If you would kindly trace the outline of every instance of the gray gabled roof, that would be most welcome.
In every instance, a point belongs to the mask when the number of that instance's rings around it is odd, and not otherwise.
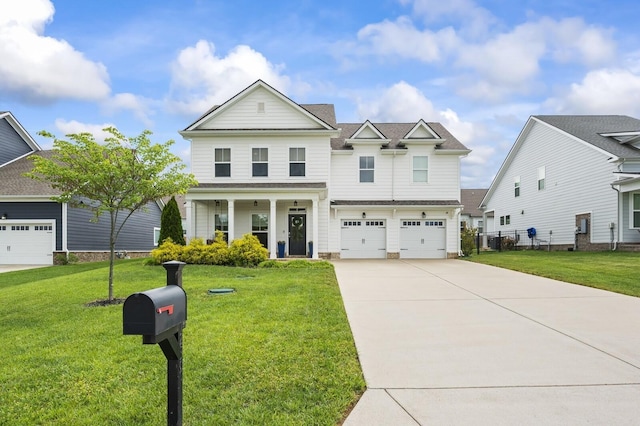
[[[402,148],[398,141],[405,138],[410,131],[416,126],[417,122],[411,123],[371,123],[375,128],[387,138],[391,140],[386,149],[393,149]],[[445,141],[436,147],[437,150],[467,150],[467,148],[450,133],[442,124],[435,122],[428,122],[427,125],[441,138]],[[337,126],[341,131],[340,136],[331,140],[332,149],[337,150],[352,149],[344,144],[345,139],[349,139],[362,127],[363,123],[338,123]]]
[[[468,216],[473,217],[483,217],[483,212],[479,207],[482,201],[488,190],[489,189],[461,189],[461,201],[464,206],[462,214],[470,215]]]
[[[640,158],[640,150],[628,145],[622,144],[614,138],[602,136],[602,134],[625,132],[636,132],[640,131],[640,120],[632,117],[621,115],[536,115],[532,117],[548,124],[588,143],[617,157],[626,158]]]
[[[35,155],[51,158],[53,152],[49,150],[34,153],[27,157],[22,158],[1,168],[0,169],[0,197],[5,196],[37,196],[48,197],[61,194],[58,190],[54,190],[48,183],[32,179],[23,175],[33,169],[33,164],[31,157]]]

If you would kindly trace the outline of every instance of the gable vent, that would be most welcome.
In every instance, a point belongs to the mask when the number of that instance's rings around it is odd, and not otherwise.
[[[258,102],[257,105],[257,112],[260,113],[265,113],[265,103],[263,102]]]

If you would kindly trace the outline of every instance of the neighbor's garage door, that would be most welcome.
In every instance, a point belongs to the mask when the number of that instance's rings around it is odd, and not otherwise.
[[[0,224],[0,264],[53,264],[53,226],[49,223],[7,224]]]
[[[384,220],[342,220],[341,227],[341,259],[356,258],[386,258],[386,225]]]
[[[400,244],[400,258],[446,258],[446,229],[444,220],[400,220],[401,225],[399,234]]]

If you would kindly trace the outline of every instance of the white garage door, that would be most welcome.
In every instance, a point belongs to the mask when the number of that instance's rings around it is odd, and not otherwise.
[[[400,258],[446,258],[446,229],[444,220],[426,220],[400,220]]]
[[[386,225],[384,220],[342,220],[341,227],[341,259],[356,258],[386,258]]]
[[[0,264],[53,264],[53,256],[54,240],[53,225],[49,222],[39,223],[35,222],[30,223],[0,224]]]

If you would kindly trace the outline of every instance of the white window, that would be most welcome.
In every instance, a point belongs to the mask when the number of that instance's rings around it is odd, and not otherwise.
[[[159,239],[160,235],[160,228],[156,227],[155,226],[153,230],[154,246],[158,246]]]
[[[228,241],[228,216],[225,212],[224,214],[215,214],[214,220],[215,224],[215,231],[221,231],[223,232],[225,241]]]
[[[428,182],[428,156],[413,156],[413,182]]]
[[[305,154],[305,148],[289,148],[289,161],[290,175],[291,177],[300,176],[305,176],[306,171]]]
[[[374,182],[374,156],[363,156],[359,158],[360,178],[360,182]]]
[[[516,176],[514,179],[514,195],[515,197],[519,197],[520,195],[520,176]]]
[[[254,177],[264,177],[268,176],[268,148],[252,148],[252,172]]]
[[[633,193],[632,196],[632,201],[631,205],[632,209],[632,221],[631,223],[633,228],[640,229],[640,193]]]
[[[260,214],[252,214],[252,235],[256,236],[261,243],[265,248],[268,248],[268,214],[258,213]]]
[[[545,166],[543,166],[538,168],[538,190],[544,190],[545,188],[545,181],[546,173]]]
[[[231,165],[230,148],[215,148],[215,156],[214,160],[215,164],[215,177],[231,177],[230,171]]]

